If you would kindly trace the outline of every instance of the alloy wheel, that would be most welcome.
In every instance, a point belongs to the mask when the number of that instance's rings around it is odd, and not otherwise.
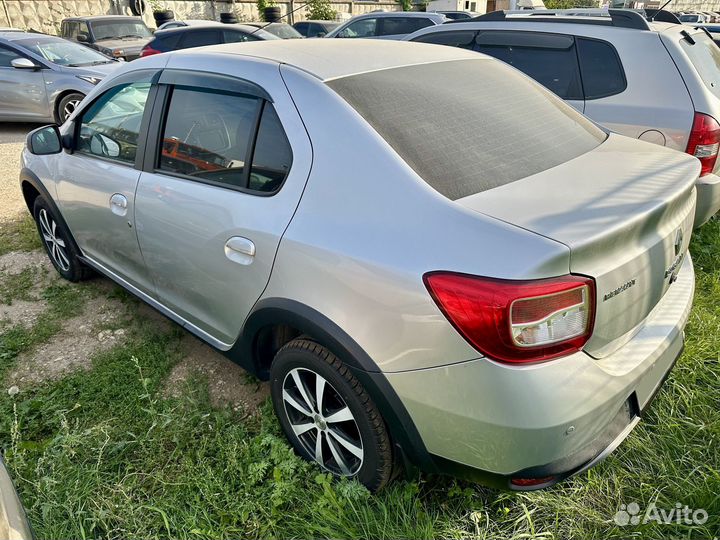
[[[283,379],[282,394],[285,411],[293,432],[309,455],[326,470],[334,474],[345,476],[352,476],[358,472],[362,466],[364,454],[362,440],[356,420],[346,403],[337,391],[325,378],[311,370],[303,368],[293,368]]]
[[[77,107],[80,103],[80,100],[69,100],[65,105],[63,109],[63,119],[62,117],[63,122],[75,111]]]
[[[43,239],[49,253],[56,264],[64,271],[70,270],[70,261],[66,251],[66,243],[58,234],[56,221],[42,208],[39,212],[38,216]]]

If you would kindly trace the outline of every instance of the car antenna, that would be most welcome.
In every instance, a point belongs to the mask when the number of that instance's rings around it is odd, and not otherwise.
[[[305,7],[310,3],[308,2],[307,2],[303,4],[289,12],[284,15],[281,15],[280,19],[286,17],[295,12]],[[250,32],[249,36],[254,34],[258,31],[265,28],[273,22],[278,22],[276,21],[269,21],[271,22],[267,22],[264,26],[259,27],[255,30],[251,32]],[[670,1],[672,0],[668,0],[668,2]]]
[[[672,2],[672,0],[668,0],[656,11],[655,12],[651,18],[650,16],[650,22],[653,22],[655,18],[668,4]]]

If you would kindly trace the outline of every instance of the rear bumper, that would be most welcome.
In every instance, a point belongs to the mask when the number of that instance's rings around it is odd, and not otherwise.
[[[553,478],[535,488],[544,487],[594,466],[626,437],[665,379],[683,348],[683,330],[689,314],[694,290],[694,272],[689,256],[675,282],[648,317],[643,328],[617,352],[598,360],[580,352],[555,361],[529,366],[507,366],[484,358],[438,368],[384,374],[406,408],[438,470],[477,479],[487,484],[513,489],[510,478]]]
[[[0,458],[0,538],[11,540],[32,540],[33,535],[23,507],[17,494],[12,480],[1,457]]]
[[[720,210],[720,176],[713,174],[707,174],[699,178],[696,183],[697,193],[696,213],[694,223],[694,229],[705,223]]]

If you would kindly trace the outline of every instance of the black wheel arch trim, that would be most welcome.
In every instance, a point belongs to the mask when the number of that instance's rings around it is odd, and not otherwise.
[[[47,189],[37,176],[37,175],[27,168],[22,168],[20,175],[20,185],[22,190],[22,183],[29,183],[50,206],[58,220],[63,224],[67,231],[71,231],[67,224],[55,201]],[[81,252],[70,232],[70,239],[78,253],[82,253]],[[29,205],[27,200],[24,199],[31,215],[34,219],[33,212],[33,208]],[[25,197],[24,190],[23,191],[23,197]]]
[[[257,338],[264,327],[280,324],[286,324],[310,336],[332,351],[351,369],[375,403],[388,426],[393,442],[400,452],[403,460],[428,472],[436,472],[437,469],[415,425],[401,400],[377,365],[355,340],[330,319],[313,308],[297,301],[285,298],[267,298],[258,302],[247,319],[240,336],[233,347],[225,353],[230,359],[244,367],[262,379],[268,379],[269,373],[259,363],[257,345]]]

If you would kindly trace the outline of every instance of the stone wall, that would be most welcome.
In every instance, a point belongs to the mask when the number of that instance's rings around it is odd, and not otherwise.
[[[0,0],[0,26],[8,26],[26,29],[32,29],[51,34],[58,33],[61,19],[72,16],[111,14],[131,14],[128,0]],[[177,18],[219,20],[221,12],[234,11],[240,21],[260,20],[255,2],[251,0],[231,1],[201,0],[168,0],[161,3],[167,8],[174,11]],[[337,2],[332,4],[333,9],[341,13],[355,15],[381,9],[387,11],[401,10],[400,3],[384,1],[346,2]],[[284,15],[303,4],[302,0],[276,1]],[[305,19],[305,8],[292,13],[292,23]],[[148,26],[154,27],[154,22],[150,13],[146,13],[144,17]]]

